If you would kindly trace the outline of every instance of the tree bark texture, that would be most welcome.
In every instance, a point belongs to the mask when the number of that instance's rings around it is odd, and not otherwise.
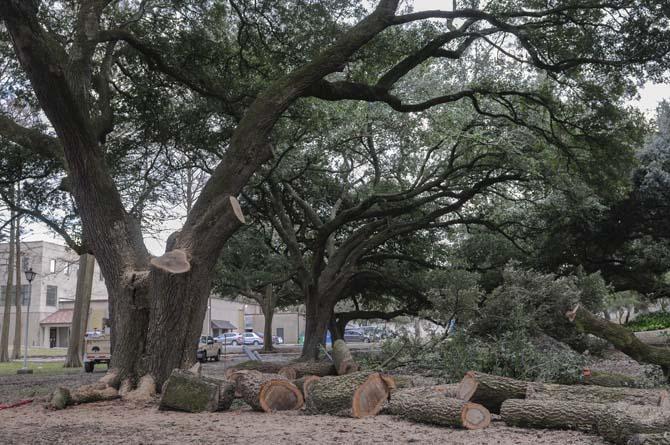
[[[15,298],[15,331],[14,335],[12,353],[11,355],[12,359],[18,359],[21,357],[22,345],[22,323],[21,314],[22,310],[21,274],[21,248],[20,244],[21,240],[20,233],[20,215],[17,215],[15,219],[15,269],[16,273]],[[26,322],[28,321],[29,313],[26,316]],[[17,191],[17,202],[18,200],[19,191]]]
[[[597,317],[578,305],[575,309],[566,313],[566,317],[575,324],[576,328],[581,332],[591,334],[606,340],[613,344],[617,349],[639,362],[653,364],[661,366],[666,376],[668,376],[670,369],[670,349],[662,347],[648,345],[639,340],[634,334],[624,327]]]
[[[670,431],[668,432],[652,434],[635,434],[628,440],[627,445],[670,445]]]
[[[639,433],[662,433],[670,430],[670,416],[666,413],[659,413],[657,409],[646,407],[634,407],[619,404],[615,405],[575,402],[568,402],[556,400],[520,400],[510,399],[503,403],[501,411],[502,420],[509,425],[529,428],[572,429],[596,434],[613,443],[625,445],[632,436]]]
[[[302,393],[296,386],[283,376],[275,374],[246,373],[239,376],[236,380],[236,386],[243,400],[255,410],[268,412],[300,409],[303,406],[304,400]]]
[[[73,317],[66,360],[64,366],[68,368],[78,368],[82,366],[81,358],[83,354],[84,338],[88,321],[89,312],[92,289],[95,260],[94,256],[88,253],[80,254]]]
[[[268,284],[265,288],[264,292],[263,301],[261,306],[263,311],[264,319],[264,328],[263,351],[268,352],[273,352],[272,333],[272,324],[275,308],[276,298],[274,294],[272,284]]]
[[[338,340],[333,344],[332,355],[335,368],[338,375],[343,375],[358,371],[359,367],[353,358],[349,349],[345,341],[343,340]]]
[[[326,333],[334,303],[332,305],[327,302],[325,298],[321,298],[313,295],[307,297],[305,302],[306,312],[306,320],[304,341],[301,358],[305,360],[318,361],[321,345],[324,345]]]
[[[625,388],[621,387],[615,388],[596,386],[547,384],[541,383],[528,383],[526,395],[526,399],[543,400],[551,399],[572,402],[601,403],[614,403],[621,402],[632,405],[645,405],[656,406],[664,409],[668,409],[668,393],[666,390]]]
[[[0,337],[0,362],[7,362],[10,360],[9,349],[9,334],[11,317],[12,295],[11,289],[13,285],[14,271],[15,238],[14,223],[14,212],[10,211],[10,234],[8,246],[8,250],[7,277],[4,306],[2,330]]]
[[[298,378],[309,375],[321,376],[337,375],[335,367],[333,363],[328,361],[306,361],[302,362],[289,363],[281,369],[290,368],[296,372],[296,378]]]
[[[169,409],[190,412],[199,412],[208,411],[213,412],[219,410],[221,389],[219,381],[196,375],[188,371],[175,369],[166,381],[163,388],[159,405],[159,409]],[[229,397],[228,392],[225,396]]]
[[[369,416],[373,416],[379,413],[388,399],[390,391],[388,386],[378,373],[357,372],[341,376],[326,376],[310,384],[306,402],[306,410],[312,414],[327,414],[359,418]]]
[[[588,385],[594,385],[606,387],[624,387],[637,388],[645,386],[643,382],[633,377],[617,373],[612,373],[600,371],[589,370],[587,375],[585,374],[582,378],[581,383]]]
[[[308,395],[309,388],[311,384],[320,379],[322,377],[315,375],[307,375],[293,380],[292,382],[302,393],[305,400],[307,399]]]
[[[418,392],[412,389],[398,391],[393,393],[390,400],[384,410],[384,412],[417,422],[448,426],[462,427],[468,429],[479,429],[487,427],[490,423],[491,419],[489,411],[481,405],[453,398],[446,397],[439,393],[432,393]]]
[[[237,364],[230,367],[226,369],[225,374],[226,378],[230,378],[231,375],[238,371],[245,370],[253,370],[258,371],[262,373],[270,373],[274,374],[279,372],[284,367],[289,366],[285,363],[271,362],[249,360]]]
[[[483,405],[493,413],[499,413],[502,403],[508,399],[522,399],[526,397],[526,394],[528,382],[483,373],[469,370],[459,384],[457,391],[458,399],[469,401]]]

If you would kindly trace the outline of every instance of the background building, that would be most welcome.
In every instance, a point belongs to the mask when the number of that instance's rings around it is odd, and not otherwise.
[[[23,324],[28,316],[30,320],[28,340],[30,346],[66,346],[72,316],[67,317],[67,313],[60,312],[67,302],[74,302],[78,270],[79,256],[70,249],[55,243],[43,241],[22,242],[20,246],[20,270],[14,272],[20,274],[22,299],[21,316]],[[5,298],[14,298],[14,289],[9,293],[6,286],[8,275],[8,243],[0,243],[0,328],[3,322],[2,315]],[[92,300],[104,300],[106,308],[107,292],[98,266],[96,263],[92,294]],[[32,267],[37,274],[32,283],[32,291],[29,295],[29,285],[25,278],[24,272]],[[10,346],[14,336],[14,321],[15,307],[12,303],[10,322]],[[30,301],[30,314],[27,313],[28,298]],[[46,324],[40,324],[45,320],[52,320]],[[16,275],[12,281],[16,284]]]
[[[69,342],[69,334],[73,316],[77,281],[79,256],[69,248],[55,243],[44,241],[21,242],[21,255],[20,264],[22,303],[22,323],[29,317],[29,345],[35,347],[67,347]],[[214,296],[210,298],[211,306],[204,320],[202,333],[216,336],[229,331],[240,332],[250,331],[263,332],[264,318],[259,304],[225,300]],[[108,298],[104,280],[97,263],[95,263],[92,293],[86,332],[103,329],[103,319],[108,317]],[[305,321],[303,315],[296,312],[279,312],[274,315],[272,334],[280,336],[288,343],[297,343],[299,338],[304,336]],[[8,294],[6,287],[8,266],[8,243],[0,243],[0,329],[3,321],[4,300]],[[37,274],[32,284],[32,292],[29,296],[29,286],[23,273],[31,267]],[[12,303],[10,322],[10,347],[13,343],[15,307]],[[30,313],[26,314],[28,298],[31,298]],[[14,290],[8,295],[14,299]]]

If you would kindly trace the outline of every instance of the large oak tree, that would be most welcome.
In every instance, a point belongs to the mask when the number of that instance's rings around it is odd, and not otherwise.
[[[83,232],[101,266],[109,290],[113,335],[113,367],[127,380],[149,375],[159,387],[172,368],[194,361],[194,342],[200,333],[214,266],[227,240],[242,225],[235,199],[256,170],[271,158],[272,129],[297,99],[309,97],[332,101],[353,100],[384,102],[397,112],[416,112],[466,99],[476,108],[481,97],[519,95],[541,102],[530,90],[511,91],[505,83],[481,85],[472,65],[456,63],[475,43],[496,49],[501,57],[546,73],[550,81],[565,88],[565,96],[587,94],[625,84],[628,75],[641,73],[640,67],[651,60],[663,64],[668,44],[665,2],[643,1],[584,2],[551,4],[544,2],[496,2],[481,8],[474,3],[453,11],[398,12],[399,0],[379,0],[371,11],[365,11],[362,2],[339,0],[315,3],[262,1],[178,2],[154,7],[151,2],[117,2],[109,0],[81,0],[76,2],[7,0],[0,3],[0,17],[12,42],[14,54],[56,136],[49,135],[0,116],[1,135],[62,164],[81,217]],[[146,63],[148,78],[181,86],[186,102],[199,95],[216,104],[219,124],[213,124],[226,148],[180,230],[169,239],[166,255],[153,261],[143,241],[140,220],[125,207],[105,156],[106,139],[114,137],[115,103],[116,77],[133,76],[118,59],[134,57]],[[396,95],[394,90],[412,70],[434,63],[470,72],[471,81],[453,85],[449,91],[416,91],[417,101]],[[158,84],[154,92],[170,99],[176,89]],[[506,63],[500,62],[500,76],[504,77]]]

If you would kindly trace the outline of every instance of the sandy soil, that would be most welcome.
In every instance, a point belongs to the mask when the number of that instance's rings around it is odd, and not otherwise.
[[[459,430],[412,423],[385,416],[362,419],[351,419],[326,416],[311,416],[296,412],[267,414],[252,412],[246,409],[220,413],[192,414],[159,411],[154,407],[138,407],[121,400],[76,406],[57,412],[47,410],[40,405],[35,405],[0,411],[0,444],[69,444],[91,442],[110,444],[198,444],[202,443],[253,444],[398,444],[415,443],[420,444],[439,443],[455,445],[471,445],[496,444],[500,445],[581,444],[599,445],[606,443],[597,437],[570,431],[527,430],[507,427],[497,420],[490,428],[478,431]]]

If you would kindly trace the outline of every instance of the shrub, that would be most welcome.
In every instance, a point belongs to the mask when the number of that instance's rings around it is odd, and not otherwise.
[[[656,313],[641,314],[632,321],[626,324],[625,326],[632,331],[649,331],[670,328],[670,312],[654,312]]]

